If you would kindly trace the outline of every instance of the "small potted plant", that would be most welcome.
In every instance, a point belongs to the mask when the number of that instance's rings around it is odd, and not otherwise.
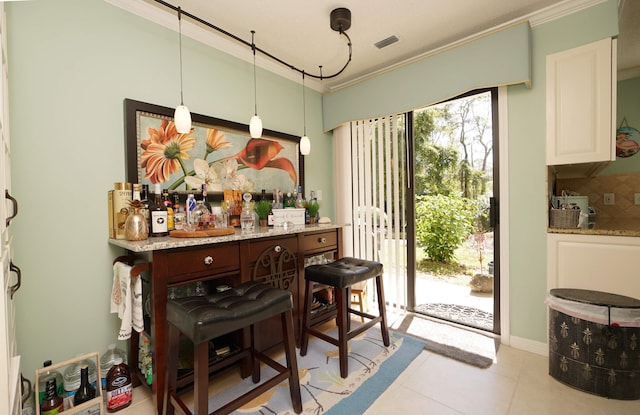
[[[309,223],[311,224],[315,224],[316,218],[316,216],[319,210],[320,204],[316,201],[313,200],[307,203],[307,210],[309,214]]]
[[[257,202],[256,201],[254,209],[257,214],[259,218],[259,224],[264,227],[268,226],[268,216],[271,209],[271,203],[266,200],[261,200]]]

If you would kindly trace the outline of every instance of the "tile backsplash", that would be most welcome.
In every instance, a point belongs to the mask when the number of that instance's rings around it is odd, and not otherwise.
[[[640,218],[640,205],[634,205],[634,193],[640,193],[640,173],[631,173],[629,174],[605,175],[591,178],[571,179],[557,179],[556,184],[556,193],[561,194],[562,190],[569,191],[571,195],[580,195],[589,197],[589,205],[595,209],[596,213],[596,218],[606,219],[629,218]],[[614,193],[615,197],[615,205],[604,205],[604,193]]]

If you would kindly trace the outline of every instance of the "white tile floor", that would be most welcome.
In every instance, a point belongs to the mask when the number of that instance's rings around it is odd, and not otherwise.
[[[409,414],[434,415],[464,414],[471,415],[523,415],[534,414],[551,415],[555,414],[570,415],[640,415],[640,401],[627,401],[611,400],[579,391],[562,384],[548,375],[548,361],[545,357],[501,345],[495,362],[489,369],[481,369],[425,351],[421,353],[387,390],[383,393],[364,414],[369,415]],[[119,412],[120,415],[154,415],[155,411],[147,389],[141,387],[134,389],[134,400],[130,407]]]

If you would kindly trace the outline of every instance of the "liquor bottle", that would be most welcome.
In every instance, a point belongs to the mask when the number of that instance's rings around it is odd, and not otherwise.
[[[151,223],[150,232],[151,236],[156,237],[168,236],[168,215],[166,206],[162,204],[161,197],[161,187],[159,183],[156,183],[154,193],[154,202],[149,204],[149,211]]]
[[[268,226],[274,226],[275,222],[275,217],[273,211],[274,207],[276,203],[274,199],[271,204],[271,208],[268,215],[267,222]]]
[[[186,223],[191,230],[195,230],[197,228],[197,224],[194,224],[193,212],[196,206],[196,202],[194,194],[188,194],[187,199],[185,205]]]
[[[267,200],[266,197],[266,190],[264,189],[262,189],[261,194],[261,200]]]
[[[94,386],[93,387],[89,381],[89,369],[87,365],[83,365],[81,369],[81,379],[80,386],[74,396],[74,406],[76,406],[95,398],[96,394],[96,390]]]
[[[162,189],[162,203],[167,209],[167,214],[168,218],[167,227],[169,231],[175,230],[174,221],[174,215],[173,204],[170,199],[168,189]]]
[[[149,185],[147,184],[143,184],[140,196],[141,197],[140,199],[144,206],[141,212],[144,216],[150,229],[149,205]]]
[[[46,383],[45,396],[40,406],[40,415],[53,415],[58,413],[63,412],[64,408],[63,403],[63,399],[57,392],[57,384],[55,378],[50,378]]]
[[[132,196],[132,200],[140,200],[141,202],[141,193],[142,185],[137,183],[134,183],[132,186],[133,191]]]
[[[202,200],[204,205],[210,213],[212,211],[211,206],[208,200],[207,187],[206,183],[203,183],[202,186]]]
[[[185,213],[184,208],[180,203],[179,194],[175,193],[173,196],[174,200],[173,204],[174,220],[174,230],[182,230],[186,221],[186,217]]]

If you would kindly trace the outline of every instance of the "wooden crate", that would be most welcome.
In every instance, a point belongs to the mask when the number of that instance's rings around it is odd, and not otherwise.
[[[40,415],[40,405],[38,404],[39,386],[39,378],[48,371],[60,369],[86,359],[91,359],[95,361],[96,365],[97,376],[96,397],[76,407],[65,408],[64,413],[69,415],[79,413],[95,406],[99,405],[101,415],[105,414],[105,408],[100,381],[100,359],[98,351],[86,354],[46,367],[36,370],[35,377],[35,403],[36,415]],[[73,400],[71,398],[71,405]]]

